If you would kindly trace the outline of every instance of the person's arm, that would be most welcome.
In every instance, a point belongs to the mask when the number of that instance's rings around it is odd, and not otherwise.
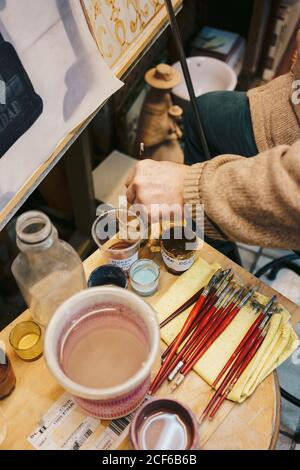
[[[223,155],[204,163],[194,165],[190,167],[169,162],[157,162],[149,160],[140,161],[127,180],[127,196],[130,203],[138,202],[147,206],[151,204],[164,204],[203,203],[205,212],[205,234],[212,238],[221,238],[263,246],[283,247],[300,250],[300,140],[292,146],[279,146],[251,158],[246,158],[233,155]]]
[[[184,199],[186,203],[194,203],[199,202],[204,204],[205,216],[205,234],[212,238],[227,238],[231,240],[262,246],[273,246],[294,249],[300,249],[300,140],[292,146],[279,146],[251,158],[247,158],[231,155],[224,155],[207,162],[190,167],[185,176]]]

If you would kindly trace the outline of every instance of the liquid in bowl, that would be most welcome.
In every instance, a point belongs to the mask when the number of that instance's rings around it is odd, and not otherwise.
[[[135,294],[119,287],[102,286],[87,289],[71,297],[59,307],[50,321],[45,334],[44,352],[47,365],[59,384],[72,395],[77,403],[86,413],[101,419],[113,419],[125,416],[134,411],[143,401],[149,389],[153,364],[158,356],[160,340],[159,328],[156,315],[151,306]]]
[[[69,331],[64,339],[63,346],[61,350],[61,365],[66,375],[73,381],[81,385],[92,388],[107,388],[116,386],[128,380],[141,369],[149,351],[144,333],[128,318],[135,313],[127,307],[114,303],[103,303],[93,312],[84,317]]]

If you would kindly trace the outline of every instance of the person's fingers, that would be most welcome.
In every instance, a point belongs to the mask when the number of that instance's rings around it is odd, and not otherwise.
[[[135,175],[136,171],[136,164],[129,172],[126,178],[125,185],[127,188],[131,185]]]
[[[127,190],[126,195],[127,200],[129,204],[133,204],[135,201],[136,196],[136,192],[134,186],[132,185],[130,185]]]

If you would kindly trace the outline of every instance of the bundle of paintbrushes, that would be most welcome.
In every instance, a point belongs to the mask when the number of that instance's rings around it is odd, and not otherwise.
[[[162,356],[163,362],[161,367],[150,388],[151,393],[155,392],[165,379],[172,380],[175,376],[175,381],[172,388],[178,386],[184,379],[184,378],[210,346],[237,314],[242,306],[248,301],[253,294],[253,290],[246,291],[233,282],[233,276],[230,269],[224,270],[219,269],[211,278],[207,285],[200,294],[191,312],[181,330]],[[175,318],[173,314],[170,318]],[[177,373],[181,375],[176,376]]]
[[[224,367],[215,380],[212,386],[218,388],[206,407],[202,415],[201,420],[204,420],[208,415],[211,419],[216,413],[252,359],[263,342],[268,330],[269,322],[272,312],[271,308],[276,299],[275,295],[264,308],[257,307],[260,312],[257,318],[229,359]]]
[[[206,286],[200,289],[160,323],[162,328],[177,319],[184,310],[194,305],[176,336],[172,340],[162,356],[162,364],[160,369],[153,381],[150,388],[150,393],[154,393],[167,379],[171,385],[171,390],[175,390],[184,380],[187,375],[213,347],[237,319],[244,307],[254,315],[254,320],[242,328],[243,335],[218,372],[210,383],[216,391],[203,413],[202,420],[206,417],[212,418],[228,396],[255,356],[260,350],[269,329],[271,316],[275,300],[275,296],[265,305],[261,304],[254,296],[256,289],[248,287],[241,287],[240,283],[235,280],[231,269],[218,269],[212,276]]]

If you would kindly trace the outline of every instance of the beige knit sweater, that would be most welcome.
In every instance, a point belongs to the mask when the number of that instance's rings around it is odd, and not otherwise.
[[[261,246],[281,247],[300,250],[300,139],[300,112],[300,104],[293,104],[291,100],[292,94],[296,90],[292,87],[295,80],[300,79],[300,30],[298,36],[298,58],[290,73],[274,80],[268,84],[248,92],[252,121],[256,143],[260,153],[256,157],[246,158],[235,155],[221,155],[207,162],[194,165],[188,170],[185,180],[184,198],[186,203],[204,203],[205,217],[205,233],[208,237],[228,239]],[[298,98],[300,98],[300,81],[298,85]]]

